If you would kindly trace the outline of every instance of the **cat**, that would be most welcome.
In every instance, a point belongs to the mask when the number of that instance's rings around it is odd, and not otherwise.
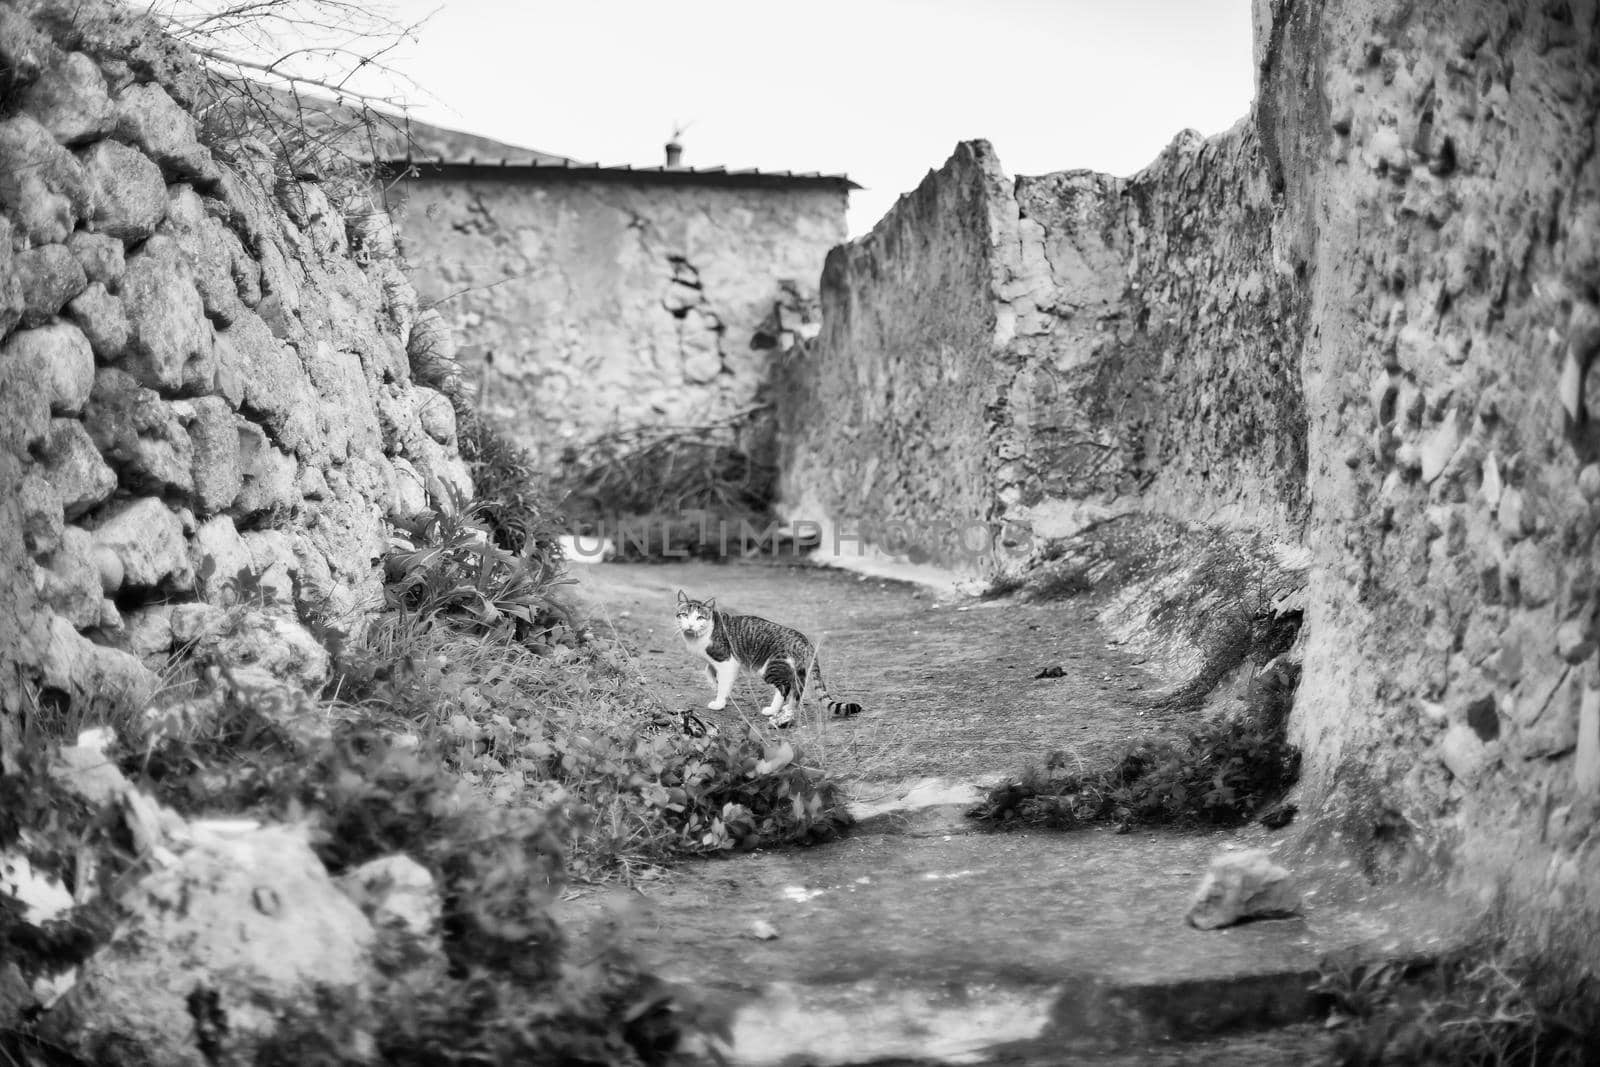
[[[814,675],[818,694],[832,715],[843,717],[859,714],[862,709],[859,703],[833,700],[827,692],[813,642],[797,630],[757,616],[732,614],[715,610],[715,598],[697,602],[679,590],[677,596],[677,622],[689,653],[707,661],[707,671],[716,688],[715,698],[705,706],[710,710],[724,709],[741,666],[760,672],[764,681],[775,689],[772,701],[761,711],[780,729],[792,724],[807,683],[808,673]]]

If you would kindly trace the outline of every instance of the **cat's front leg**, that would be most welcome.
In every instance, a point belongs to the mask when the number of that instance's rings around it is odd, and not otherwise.
[[[739,669],[737,660],[731,658],[725,661],[713,663],[711,669],[716,685],[716,698],[705,706],[710,710],[723,710],[730,696]]]

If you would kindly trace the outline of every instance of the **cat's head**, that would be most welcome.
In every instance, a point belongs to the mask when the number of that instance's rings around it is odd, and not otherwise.
[[[715,603],[714,597],[701,602],[691,599],[680,589],[677,595],[677,623],[682,632],[688,637],[701,637],[711,628]]]

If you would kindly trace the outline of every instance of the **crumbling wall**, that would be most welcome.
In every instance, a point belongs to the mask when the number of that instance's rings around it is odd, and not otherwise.
[[[870,235],[835,251],[822,281],[823,335],[787,363],[791,409],[783,412],[784,508],[794,517],[874,532],[910,525],[909,553],[980,571],[995,571],[1041,538],[1068,534],[1094,518],[1133,508],[1237,525],[1293,538],[1305,516],[1305,423],[1296,366],[1303,322],[1297,280],[1275,248],[1273,194],[1251,126],[1245,124],[1209,142],[1186,130],[1149,168],[1126,180],[1079,170],[1009,180],[986,142],[963,143],[947,165],[900,201]],[[994,551],[974,554],[986,530]],[[952,524],[964,533],[959,543],[941,533]]]
[[[999,361],[1013,325],[1003,320],[995,298],[1009,245],[1015,246],[1015,212],[1009,233],[995,213],[1006,197],[999,166],[987,143],[964,143],[940,171],[931,173],[865,237],[831,250],[822,275],[823,332],[814,344],[796,348],[784,362],[778,386],[784,508],[791,520],[840,524],[839,535],[884,541],[884,524],[898,523],[908,552],[919,558],[939,552],[933,531],[953,518],[987,520],[992,511],[996,459],[991,453],[989,412],[1005,375]]]
[[[450,167],[424,170],[388,190],[411,276],[424,304],[435,307],[468,343],[459,354],[464,369],[479,382],[482,405],[522,445],[555,464],[565,446],[580,445],[608,431],[646,426],[710,424],[751,405],[770,376],[772,355],[815,326],[814,283],[828,249],[844,238],[846,190],[842,183],[756,186],[707,178],[667,181],[549,172]]]
[[[1272,29],[1258,109],[1274,172],[1284,184],[1284,239],[1307,282],[1309,336],[1302,363],[1311,433],[1310,642],[1293,727],[1305,750],[1308,794],[1343,815],[1364,844],[1381,828],[1391,854],[1439,846],[1482,879],[1506,878],[1555,909],[1574,905],[1600,883],[1600,684],[1596,650],[1600,549],[1600,386],[1592,364],[1600,341],[1600,6],[1587,3],[1483,2],[1445,7],[1346,1],[1314,6],[1285,5]]]
[[[234,662],[260,661],[315,689],[328,658],[296,620],[310,612],[346,625],[377,595],[374,560],[385,548],[384,517],[421,507],[425,489],[468,488],[446,397],[413,381],[406,345],[416,313],[414,292],[394,264],[386,214],[371,211],[347,220],[317,184],[281,175],[261,144],[216,142],[192,114],[202,99],[217,104],[216,88],[179,48],[120,6],[0,1],[0,67],[5,105],[0,124],[0,527],[4,612],[0,612],[0,706],[10,713],[30,700],[111,721],[142,707],[156,687],[156,671],[175,646],[237,640]],[[219,635],[213,605],[241,593],[262,602],[260,618]]]
[[[1303,807],[1379,874],[1452,868],[1480,887],[1509,882],[1518,899],[1556,910],[1600,903],[1600,421],[1600,154],[1600,5],[1492,0],[1441,6],[1378,0],[1257,4],[1261,85],[1251,120],[1207,142],[1183,135],[1148,169],[1125,181],[1082,172],[974,184],[952,163],[898,205],[869,238],[837,251],[823,288],[824,334],[790,369],[801,406],[845,383],[866,393],[845,410],[878,413],[873,440],[905,442],[897,451],[853,447],[817,419],[785,419],[785,493],[848,524],[878,507],[894,519],[949,510],[1001,529],[1001,551],[976,562],[991,572],[1005,563],[1005,540],[1067,531],[1105,510],[1150,510],[1249,527],[1306,544],[1312,556],[1301,683],[1290,728],[1304,751]],[[997,330],[968,329],[949,355],[923,345],[922,372],[872,378],[894,334],[914,331],[919,286],[931,315],[950,303]],[[973,401],[948,426],[949,453],[916,434],[926,411],[948,411],[946,378],[972,383]],[[917,206],[966,189],[983,201],[955,222],[919,218]],[[940,289],[926,263],[964,260],[983,248],[991,267]],[[897,322],[864,320],[861,307],[896,308]],[[861,484],[906,486],[905,494],[850,492]],[[980,485],[951,488],[978,470]]]

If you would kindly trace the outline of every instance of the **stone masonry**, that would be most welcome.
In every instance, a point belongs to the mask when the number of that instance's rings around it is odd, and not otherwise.
[[[537,455],[557,463],[562,450],[616,429],[710,424],[755,404],[770,376],[772,358],[797,334],[816,330],[815,281],[828,248],[844,239],[848,181],[591,168],[424,166],[389,190],[412,280],[424,302],[471,342],[459,354],[464,370],[480,382],[483,409]]]
[[[406,346],[417,311],[413,291],[395,266],[387,216],[370,208],[348,220],[315,182],[286,178],[259,144],[214,144],[192,113],[214,90],[180,49],[120,6],[0,2],[0,70],[7,107],[0,125],[0,535],[7,546],[0,558],[0,723],[31,701],[113,721],[144,706],[173,647],[235,642],[219,652],[239,663],[278,657],[294,680],[316,690],[328,658],[297,620],[310,612],[348,626],[377,594],[374,560],[385,548],[385,516],[414,512],[432,492],[470,488],[444,396],[414,380]],[[217,632],[222,607],[243,597],[254,613]]]
[[[993,547],[977,558],[930,542],[923,554],[993,574],[1019,560],[1038,537],[1064,535],[1111,511],[1148,511],[1253,530],[1305,547],[1312,560],[1302,679],[1290,729],[1305,755],[1301,805],[1377,874],[1444,867],[1555,913],[1600,902],[1600,422],[1600,292],[1600,4],[1489,0],[1433,6],[1374,0],[1257,4],[1259,94],[1251,117],[1209,141],[1184,133],[1148,168],[1128,180],[1077,171],[1009,181],[984,142],[966,143],[866,237],[832,252],[823,278],[823,335],[785,363],[783,504],[792,516],[859,528],[969,522],[993,532]]]

